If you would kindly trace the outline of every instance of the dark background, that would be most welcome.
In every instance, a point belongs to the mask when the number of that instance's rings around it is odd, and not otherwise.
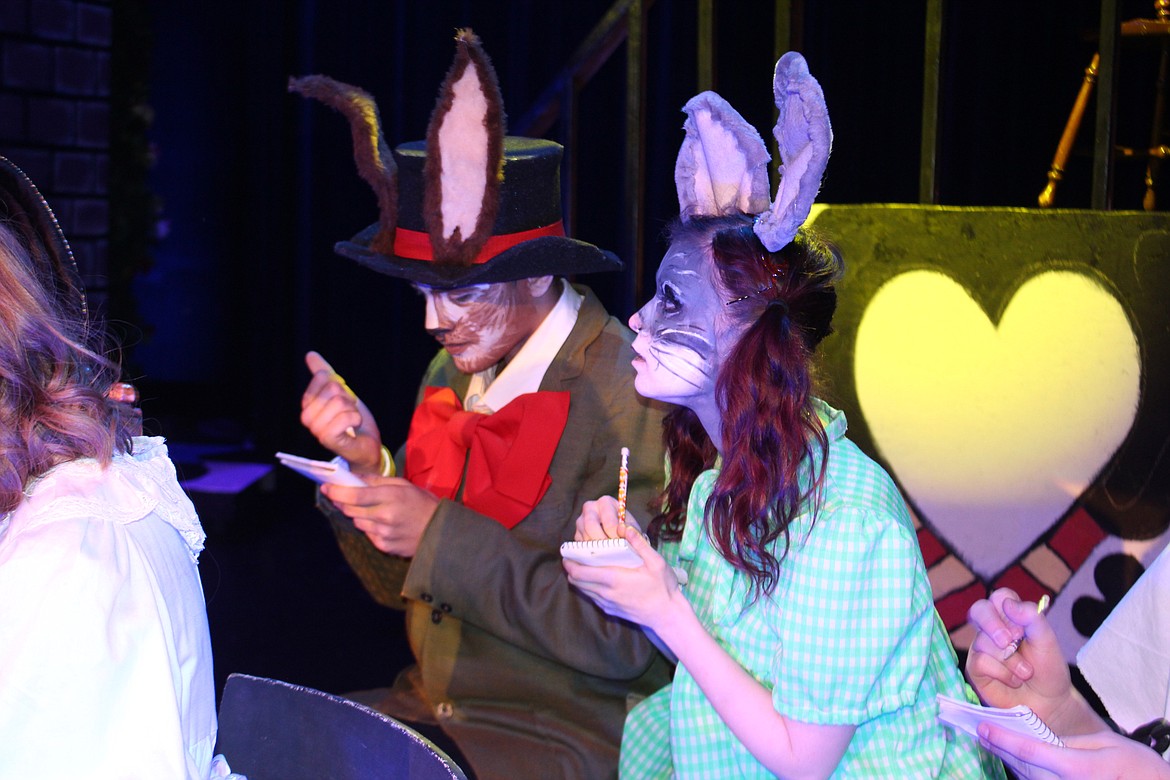
[[[390,442],[401,440],[417,377],[434,349],[420,327],[421,304],[405,284],[377,276],[332,253],[332,245],[376,219],[374,196],[354,171],[348,127],[338,114],[285,91],[287,76],[320,72],[364,88],[377,99],[390,144],[422,138],[438,86],[453,56],[452,31],[461,25],[476,29],[496,66],[509,117],[521,117],[612,3],[605,0],[566,3],[355,0],[337,4],[280,2],[151,4],[150,105],[156,117],[148,133],[158,158],[149,176],[168,235],[153,248],[154,270],[135,279],[132,303],[142,334],[129,356],[147,390],[157,387],[159,414],[176,409],[190,419],[237,429],[263,449],[313,447],[296,426],[297,396],[306,376],[300,357],[308,347],[321,351],[371,405]],[[950,3],[946,26],[939,129],[939,204],[1033,207],[1091,53],[1100,13],[1097,2],[1000,2]],[[916,202],[918,198],[925,2],[875,3],[822,0],[805,3],[793,35],[825,90],[835,131],[835,147],[821,196],[824,203]],[[647,65],[645,276],[651,279],[661,250],[660,230],[677,211],[672,168],[681,138],[681,106],[696,90],[696,2],[657,0],[648,14]],[[615,250],[623,247],[624,46],[580,92],[575,236]],[[716,88],[771,140],[774,48],[771,2],[717,2]],[[1126,49],[1119,88],[1118,141],[1145,145],[1154,93],[1152,52]],[[1057,204],[1087,208],[1091,174],[1092,106]],[[1119,165],[1115,207],[1140,208],[1140,166]],[[588,279],[619,317],[626,317],[621,276]],[[1152,14],[1152,3],[1122,3],[1122,18]]]
[[[148,134],[158,157],[148,180],[159,199],[166,236],[153,247],[154,269],[134,281],[133,298],[142,339],[128,354],[147,398],[143,407],[170,438],[265,458],[276,448],[316,456],[325,454],[297,425],[305,349],[319,349],[371,406],[388,442],[402,441],[418,378],[435,348],[422,329],[420,300],[404,283],[376,275],[332,253],[332,245],[376,219],[374,196],[354,172],[348,126],[334,112],[285,91],[287,76],[320,73],[363,87],[377,99],[389,144],[422,138],[441,79],[452,60],[454,28],[472,26],[495,64],[509,117],[522,117],[611,5],[607,0],[570,2],[219,2],[150,5],[149,102],[156,116]],[[340,692],[385,684],[407,658],[399,616],[374,606],[340,559],[303,480],[282,472],[273,489],[252,490],[235,503],[236,513],[213,531],[203,562],[219,675],[242,670]],[[945,28],[937,178],[941,205],[1033,207],[1086,65],[1093,54],[1100,13],[1098,2],[999,2],[950,3]],[[820,199],[826,203],[918,202],[925,3],[813,2],[805,3],[791,33],[825,91],[835,131],[835,147]],[[660,230],[677,212],[672,170],[681,137],[681,105],[697,91],[696,2],[657,0],[648,13],[647,59],[645,275],[651,280],[661,251]],[[579,93],[575,235],[610,249],[623,247],[624,45]],[[771,74],[776,55],[771,2],[717,2],[716,87],[769,141],[773,117]],[[1125,48],[1118,91],[1118,142],[1145,145],[1153,105],[1155,61],[1148,46]],[[1091,179],[1092,105],[1057,204],[1087,209]],[[1140,208],[1141,167],[1118,166],[1115,207]],[[587,280],[624,319],[622,278]],[[1152,15],[1152,3],[1126,3],[1121,18]]]
[[[320,350],[371,407],[389,444],[403,440],[419,376],[436,347],[422,330],[421,302],[405,283],[376,275],[332,253],[332,246],[376,219],[374,196],[354,171],[348,126],[336,113],[285,91],[288,76],[321,73],[363,87],[377,99],[389,144],[422,138],[440,81],[451,61],[455,28],[473,27],[495,64],[509,117],[521,118],[611,7],[611,0],[295,0],[203,0],[197,4],[135,0],[5,0],[1,15],[0,140],[26,134],[19,145],[2,148],[42,184],[61,177],[37,142],[36,122],[9,122],[12,89],[47,90],[16,52],[38,25],[56,42],[74,34],[54,21],[77,5],[79,49],[87,56],[109,50],[110,81],[108,314],[123,345],[127,378],[140,387],[147,431],[167,436],[185,478],[195,480],[218,464],[269,463],[276,449],[312,456],[326,455],[297,423],[306,349]],[[313,510],[311,485],[294,474],[276,472],[227,493],[192,491],[210,537],[201,561],[220,682],[228,672],[248,672],[339,692],[386,684],[406,659],[400,616],[373,605],[342,561],[324,520]],[[946,4],[938,132],[938,204],[1033,208],[1096,40],[1099,2],[986,0]],[[859,0],[793,2],[792,47],[803,52],[826,93],[836,144],[819,200],[830,204],[918,202],[926,1],[878,3]],[[655,0],[647,16],[644,285],[651,281],[662,249],[661,230],[677,211],[672,169],[681,138],[681,106],[698,90],[695,0]],[[579,92],[572,234],[607,248],[624,249],[625,46]],[[774,4],[757,0],[716,1],[716,88],[770,141],[773,118],[771,77],[776,55]],[[1156,51],[1126,41],[1119,66],[1116,135],[1119,144],[1147,146],[1155,93]],[[1090,206],[1092,103],[1057,199],[1062,208]],[[1113,207],[1140,209],[1142,164],[1118,163]],[[631,314],[629,277],[586,279],[619,318]],[[1152,15],[1154,3],[1119,2],[1121,19]],[[71,201],[49,195],[60,213]]]

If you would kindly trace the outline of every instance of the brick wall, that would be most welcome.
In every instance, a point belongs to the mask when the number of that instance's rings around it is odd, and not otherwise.
[[[110,55],[112,36],[112,0],[0,0],[0,152],[21,167],[40,189],[53,208],[71,244],[86,285],[92,309],[104,311],[108,284],[110,117],[111,98]]]

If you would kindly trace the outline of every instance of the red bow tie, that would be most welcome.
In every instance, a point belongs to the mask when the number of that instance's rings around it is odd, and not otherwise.
[[[492,415],[464,411],[454,391],[449,388],[426,387],[423,401],[414,412],[406,444],[406,479],[440,498],[455,499],[463,479],[462,502],[469,508],[491,517],[510,529],[527,516],[545,494],[551,482],[548,470],[567,421],[570,400],[568,392],[543,391],[521,395]]]

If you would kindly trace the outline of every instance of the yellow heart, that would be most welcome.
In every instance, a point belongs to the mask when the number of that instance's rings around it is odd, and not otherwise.
[[[893,277],[878,290],[863,315],[857,333],[854,370],[859,403],[876,446],[927,524],[949,543],[974,571],[990,579],[1014,561],[1066,512],[1118,449],[1130,430],[1138,408],[1141,364],[1136,336],[1123,309],[1112,293],[1086,274],[1057,270],[1036,274],[1019,287],[996,327],[962,286],[937,271],[913,271]]]

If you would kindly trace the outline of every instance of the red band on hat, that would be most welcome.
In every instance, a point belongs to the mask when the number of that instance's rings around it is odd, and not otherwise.
[[[472,262],[476,264],[482,264],[506,250],[526,241],[540,237],[565,235],[563,221],[558,221],[550,225],[520,232],[491,236]],[[429,233],[399,228],[395,231],[394,252],[398,257],[427,261],[435,261]]]

